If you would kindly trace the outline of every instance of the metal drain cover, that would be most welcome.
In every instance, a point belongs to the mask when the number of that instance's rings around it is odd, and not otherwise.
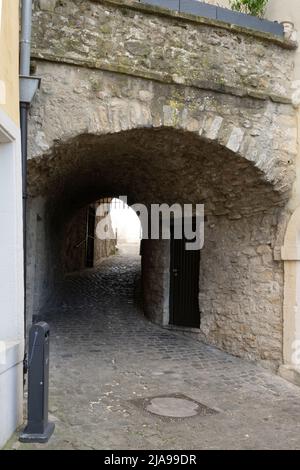
[[[143,411],[159,417],[163,420],[171,420],[198,417],[202,417],[216,414],[218,411],[207,406],[187,396],[180,393],[172,393],[170,394],[130,400],[130,402]]]
[[[150,400],[150,403],[146,406],[146,410],[152,413],[160,416],[178,418],[185,418],[195,416],[199,413],[199,405],[195,402],[184,398],[168,397],[158,397]]]

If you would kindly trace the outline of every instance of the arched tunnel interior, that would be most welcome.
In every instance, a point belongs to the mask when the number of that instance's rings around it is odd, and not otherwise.
[[[126,195],[130,204],[144,204],[150,209],[152,204],[204,204],[205,215],[204,244],[200,256],[200,266],[190,276],[197,276],[197,299],[199,319],[198,336],[203,340],[236,355],[259,360],[271,365],[280,363],[282,355],[282,340],[281,336],[283,273],[282,265],[273,259],[272,252],[276,241],[278,221],[285,203],[285,196],[275,191],[271,183],[265,180],[262,172],[249,161],[216,143],[189,132],[163,127],[158,129],[142,128],[105,135],[82,134],[65,143],[56,142],[52,150],[42,157],[28,160],[29,195],[28,208],[28,277],[35,281],[27,285],[27,311],[36,315],[50,308],[58,288],[69,268],[67,259],[68,229],[83,209],[103,198],[113,198]],[[170,242],[165,240],[145,240],[142,252],[142,289],[144,313],[150,320],[167,327],[170,322],[170,275],[171,257]],[[190,285],[194,279],[186,278],[186,284]]]

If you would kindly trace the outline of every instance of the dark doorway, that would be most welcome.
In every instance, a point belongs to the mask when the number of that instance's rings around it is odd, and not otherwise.
[[[171,229],[170,260],[170,324],[178,326],[200,328],[200,315],[198,298],[199,290],[200,249],[192,250],[186,250],[186,244],[187,240],[184,236],[180,239],[174,239],[174,224],[172,224]],[[194,219],[192,224],[195,225]]]
[[[87,223],[86,244],[86,267],[93,267],[94,265],[94,248],[95,226],[95,221],[96,215],[95,208],[89,206],[88,210],[87,219]]]

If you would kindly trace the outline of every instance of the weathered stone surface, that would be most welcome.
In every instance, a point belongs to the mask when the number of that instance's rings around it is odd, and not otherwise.
[[[93,68],[105,69],[137,76],[152,78],[165,82],[173,82],[242,95],[254,94],[263,98],[269,96],[276,100],[285,102],[291,100],[292,73],[293,67],[292,52],[273,43],[254,36],[245,31],[226,30],[216,26],[208,20],[207,24],[197,21],[188,21],[177,17],[160,15],[155,8],[150,9],[136,3],[136,9],[130,8],[130,2],[118,2],[75,0],[69,0],[64,2],[58,2],[54,12],[39,10],[37,3],[33,25],[33,57],[78,64]]]
[[[61,258],[65,220],[84,206],[101,198],[127,195],[130,203],[204,203],[207,216],[205,242],[202,255],[200,283],[201,338],[238,355],[259,360],[273,367],[280,365],[282,354],[282,325],[283,265],[273,260],[273,253],[280,244],[288,212],[286,207],[294,181],[297,138],[295,111],[290,102],[291,52],[264,38],[239,31],[159,13],[148,8],[121,8],[118,1],[68,1],[57,2],[53,12],[40,10],[35,2],[33,55],[36,72],[42,79],[42,85],[30,113],[28,174],[30,220],[40,220],[39,236],[32,233],[29,240],[29,263],[33,276],[40,276],[35,289],[29,297],[32,307],[28,311],[37,311],[63,272]],[[168,324],[169,243],[149,242],[144,246],[143,275],[145,313],[155,322]]]
[[[87,217],[88,207],[84,207],[77,212],[76,215],[69,220],[65,220],[63,239],[64,237],[64,243],[62,247],[61,255],[63,260],[63,268],[64,272],[70,272],[82,270],[86,268],[86,257]]]
[[[116,235],[113,231],[112,222],[111,218],[108,214],[102,215],[102,212],[97,211],[100,203],[98,201],[95,205],[96,211],[95,227],[94,246],[94,267],[101,263],[105,259],[116,254],[116,246],[117,244]],[[97,229],[98,225],[105,216],[105,222],[107,225],[107,231],[111,234],[111,238],[103,239],[97,236]]]
[[[170,255],[169,240],[142,240],[142,277],[143,299],[143,306],[145,314],[149,319],[155,323],[165,326],[169,324],[169,309],[170,277]]]
[[[203,338],[231,352],[276,365],[281,361],[282,303],[283,265],[274,263],[267,254],[258,254],[255,249],[264,245],[275,248],[275,236],[294,177],[294,143],[296,137],[290,127],[293,122],[293,109],[286,105],[210,93],[190,88],[185,90],[175,85],[165,85],[99,71],[90,71],[64,65],[57,65],[38,62],[37,71],[43,78],[42,87],[31,111],[30,134],[29,191],[32,198],[42,195],[48,199],[48,210],[54,211],[61,222],[53,222],[56,230],[63,221],[61,214],[67,214],[68,208],[90,203],[105,195],[117,196],[127,194],[130,202],[165,203],[183,202],[204,203],[206,214],[214,217],[215,231],[208,228],[203,254],[200,289],[201,330]],[[168,254],[163,254],[160,245],[157,254],[152,244],[142,263],[146,266],[145,312],[153,321],[168,324]],[[59,268],[55,255],[61,248],[55,243],[51,249],[52,263]],[[51,224],[46,231],[51,237]]]
[[[39,2],[38,4],[41,10],[50,11],[54,11],[57,4],[57,0],[38,0]]]
[[[260,358],[267,366],[276,364],[280,364],[282,356],[282,310],[283,288],[283,265],[273,260],[272,251],[275,241],[279,213],[274,213],[250,215],[246,218],[234,220],[224,217],[208,217],[205,227],[205,245],[201,253],[200,276],[200,290],[199,303],[201,314],[201,330],[206,341],[237,355],[242,355],[252,360]]]
[[[275,189],[281,192],[288,192],[294,180],[294,162],[297,136],[296,121],[293,108],[286,105],[198,90],[193,88],[183,88],[178,85],[161,84],[137,78],[63,65],[40,62],[37,65],[37,74],[42,77],[42,87],[31,111],[30,124],[30,158],[36,158],[48,154],[41,163],[45,167],[43,180],[36,180],[37,188],[32,187],[32,194],[45,191],[44,184],[51,185],[50,178],[55,178],[57,162],[57,171],[61,172],[68,171],[76,165],[76,157],[70,146],[78,147],[77,142],[71,140],[81,136],[91,135],[90,143],[98,146],[96,135],[101,146],[101,136],[142,128],[147,129],[171,128],[181,132],[185,131],[190,143],[198,139],[203,148],[211,142],[220,146],[214,153],[226,152],[227,147],[229,160],[236,154],[236,163],[241,168],[245,166],[247,160],[258,169],[256,180],[265,180],[273,184]],[[56,149],[59,144],[67,145],[60,158]],[[178,143],[178,153],[184,152],[182,144]],[[61,158],[65,160],[68,167],[64,169]],[[215,178],[222,177],[219,169]],[[45,170],[51,164],[52,170]],[[172,165],[176,166],[176,159]],[[239,156],[245,159],[240,161]]]
[[[199,339],[219,347],[233,354],[242,356],[252,360],[260,360],[268,367],[274,368],[281,363],[282,353],[282,308],[283,286],[283,265],[273,260],[272,254],[278,223],[278,213],[260,214],[234,220],[225,216],[215,217],[210,215],[205,224],[205,243],[201,252],[199,292],[199,310],[200,324]],[[144,301],[144,312],[155,323],[167,325],[169,321],[170,250],[168,241],[145,240],[144,244],[142,262]]]
[[[63,272],[70,272],[79,271],[91,266],[87,266],[87,255],[88,239],[93,236],[93,259],[90,259],[90,264],[92,261],[94,267],[110,256],[116,254],[116,240],[113,233],[111,239],[102,239],[96,236],[96,230],[98,223],[105,217],[97,213],[97,209],[100,203],[98,203],[83,207],[70,216],[67,213],[64,220],[63,241],[61,249],[62,264]],[[89,210],[95,210],[95,221],[94,232],[90,226],[87,232],[88,216]],[[112,232],[111,221],[110,217],[106,215],[106,221],[109,225],[110,234]]]

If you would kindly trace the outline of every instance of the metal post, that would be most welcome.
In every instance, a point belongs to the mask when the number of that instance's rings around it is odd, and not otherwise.
[[[40,322],[33,325],[30,330],[29,340],[28,377],[28,422],[26,427],[20,436],[19,441],[26,443],[45,443],[49,440],[56,426],[48,421],[48,401],[49,379],[49,325],[44,322]]]

